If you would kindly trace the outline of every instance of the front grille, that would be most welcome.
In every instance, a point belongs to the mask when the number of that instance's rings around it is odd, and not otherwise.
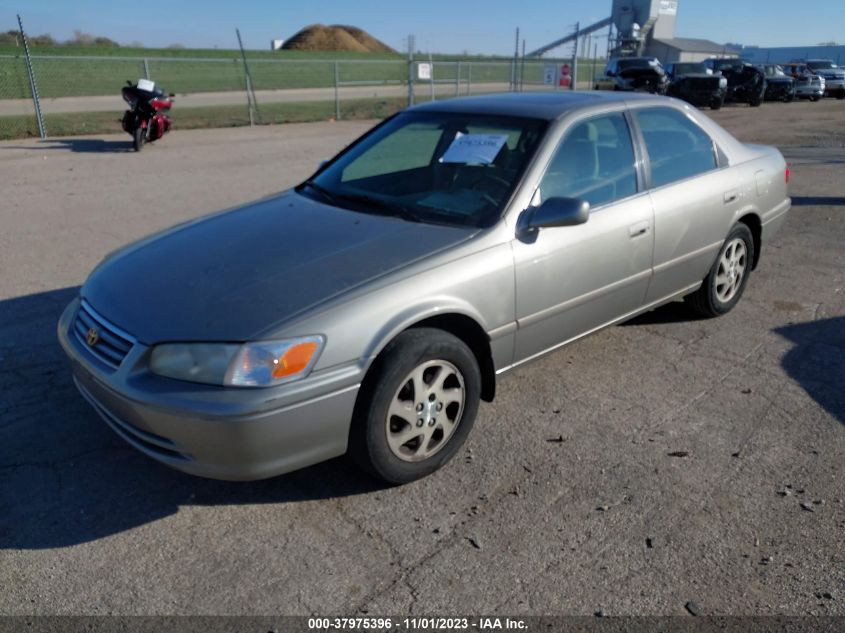
[[[133,337],[110,323],[102,317],[83,299],[72,327],[73,332],[83,347],[96,358],[108,366],[116,369],[121,363],[132,348],[136,341]]]

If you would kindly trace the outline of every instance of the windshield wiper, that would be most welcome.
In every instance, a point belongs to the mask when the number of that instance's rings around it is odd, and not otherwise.
[[[318,184],[313,179],[305,181],[300,187],[309,187],[321,195],[326,201],[335,206],[339,206],[338,201],[338,196],[326,188]]]
[[[382,215],[395,216],[411,222],[422,222],[421,218],[407,207],[400,204],[390,202],[371,196],[365,194],[347,193],[338,193],[335,198],[346,201],[365,206],[359,210],[363,212]]]

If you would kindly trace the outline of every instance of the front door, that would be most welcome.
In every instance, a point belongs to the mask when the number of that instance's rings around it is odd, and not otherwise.
[[[516,282],[516,316],[518,325],[514,362],[521,362],[634,311],[643,305],[651,273],[654,238],[652,202],[649,194],[638,189],[634,150],[628,125],[623,113],[610,113],[589,118],[572,124],[552,158],[535,195],[535,205],[553,196],[585,199],[592,205],[589,220],[583,225],[538,230],[533,241],[522,238],[513,241]]]

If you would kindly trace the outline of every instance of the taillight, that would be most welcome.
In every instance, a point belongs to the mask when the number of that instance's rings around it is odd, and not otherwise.
[[[785,169],[784,175],[785,177],[785,183],[789,183],[791,171],[790,170],[787,166]]]

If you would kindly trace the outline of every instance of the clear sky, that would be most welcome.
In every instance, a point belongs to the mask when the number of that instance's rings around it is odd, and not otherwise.
[[[396,49],[403,49],[406,34],[415,33],[418,50],[444,53],[509,54],[513,51],[515,27],[520,27],[528,49],[537,48],[571,31],[570,24],[595,22],[609,15],[612,0],[428,0],[412,2],[401,0],[0,0],[0,31],[16,27],[15,14],[20,12],[29,35],[48,33],[61,40],[72,37],[74,29],[111,38],[125,44],[138,40],[147,46],[167,46],[174,43],[203,48],[234,48],[236,44],[234,29],[239,26],[247,48],[268,48],[272,38],[288,38],[305,25],[314,23],[354,25],[364,29]],[[718,43],[735,42],[765,46],[811,45],[832,40],[845,43],[845,0],[679,0],[677,36],[706,38]]]

